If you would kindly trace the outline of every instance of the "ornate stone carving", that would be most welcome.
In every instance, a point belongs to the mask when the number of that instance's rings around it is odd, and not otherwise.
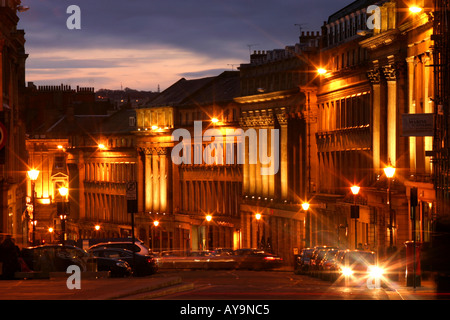
[[[381,72],[380,74],[380,69],[376,68],[376,69],[369,70],[367,73],[369,80],[372,84],[379,84],[380,82]]]

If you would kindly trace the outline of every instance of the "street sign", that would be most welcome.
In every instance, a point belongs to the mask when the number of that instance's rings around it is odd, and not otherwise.
[[[430,113],[428,114],[402,114],[402,136],[407,137],[412,136],[421,137],[430,136],[434,136],[434,126],[435,128],[434,114]]]
[[[126,194],[127,200],[137,200],[137,185],[136,181],[129,181],[131,182],[127,182],[126,190]]]

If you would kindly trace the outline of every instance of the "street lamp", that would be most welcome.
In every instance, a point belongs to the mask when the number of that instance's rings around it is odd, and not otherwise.
[[[154,251],[155,241],[154,241],[156,228],[159,226],[160,222],[158,220],[154,220],[153,222],[152,233],[152,238],[151,243],[152,247],[152,251]]]
[[[318,68],[317,71],[318,74],[321,75],[325,75],[327,72],[327,70],[323,68]]]
[[[33,209],[32,222],[32,244],[34,247],[35,243],[36,221],[36,216],[35,197],[36,199],[35,184],[37,179],[39,175],[39,171],[35,169],[31,170],[27,172],[29,178],[31,182],[31,189],[32,205]]]
[[[207,224],[207,228],[206,243],[207,241],[206,246],[207,250],[211,249],[210,248],[210,223],[212,220],[212,216],[208,214],[206,217]]]
[[[357,223],[359,216],[359,207],[356,203],[356,197],[359,193],[360,189],[360,187],[355,185],[350,188],[353,195],[354,200],[354,204],[351,208],[351,218],[354,218],[355,220],[355,249],[357,249]]]
[[[305,221],[304,225],[305,231],[305,247],[309,247],[310,245],[311,240],[310,227],[310,215],[309,211],[310,205],[308,202],[303,202],[301,206],[302,208],[306,213]]]
[[[423,8],[414,5],[409,7],[409,11],[412,13],[419,13],[423,11]]]
[[[384,168],[384,172],[386,176],[388,179],[388,194],[389,214],[389,218],[390,224],[389,222],[390,238],[390,247],[392,250],[393,246],[393,225],[394,221],[393,217],[391,201],[391,181],[395,174],[395,167],[392,166],[390,158],[389,161],[388,166]]]
[[[255,216],[255,217],[257,221],[257,247],[259,250],[260,246],[260,223],[261,217],[262,217],[260,213],[256,213]]]
[[[66,237],[65,228],[65,224],[67,217],[65,207],[65,197],[67,196],[68,192],[68,188],[63,186],[62,188],[61,186],[58,190],[62,198],[61,205],[60,215],[61,223],[61,231],[62,229],[61,237],[61,241],[62,245],[64,245]]]

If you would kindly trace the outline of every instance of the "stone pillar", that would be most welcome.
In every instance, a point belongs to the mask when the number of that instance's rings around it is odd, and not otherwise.
[[[416,109],[414,96],[415,74],[415,56],[406,59],[407,63],[408,75],[408,96],[409,114],[416,114]],[[409,162],[410,168],[410,173],[413,174],[416,172],[416,137],[409,137],[409,142],[410,164]]]
[[[152,156],[150,150],[146,149],[145,152],[145,171],[144,169],[145,175],[145,211],[148,212],[152,212],[153,206],[153,186],[152,165]]]
[[[378,61],[374,61],[374,69],[369,71],[368,74],[370,80],[372,84],[373,113],[372,116],[373,129],[372,136],[373,167],[376,173],[380,174],[381,162],[381,96],[380,75],[380,71],[378,65]]]
[[[389,159],[394,167],[396,164],[396,159],[397,137],[397,78],[395,65],[392,63],[383,67],[384,75],[387,81],[387,149],[388,161]],[[393,58],[391,55],[389,58],[391,61]]]
[[[168,175],[167,168],[167,159],[166,152],[164,149],[159,156],[160,164],[160,208],[159,210],[164,213],[166,212],[167,208],[167,179]]]

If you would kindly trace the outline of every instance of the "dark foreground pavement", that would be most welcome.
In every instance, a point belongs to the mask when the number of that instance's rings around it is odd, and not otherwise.
[[[194,284],[184,280],[175,272],[161,272],[152,276],[144,277],[118,278],[96,278],[92,275],[81,275],[81,289],[69,289],[67,285],[68,274],[62,273],[55,277],[48,279],[6,280],[0,280],[0,300],[132,300],[162,298],[177,293],[195,289]],[[389,300],[445,300],[450,299],[450,293],[436,294],[436,287],[433,281],[422,281],[421,286],[416,288],[406,287],[404,281],[390,282],[389,287],[383,288]],[[280,269],[272,272],[286,272],[290,273],[293,271]]]

